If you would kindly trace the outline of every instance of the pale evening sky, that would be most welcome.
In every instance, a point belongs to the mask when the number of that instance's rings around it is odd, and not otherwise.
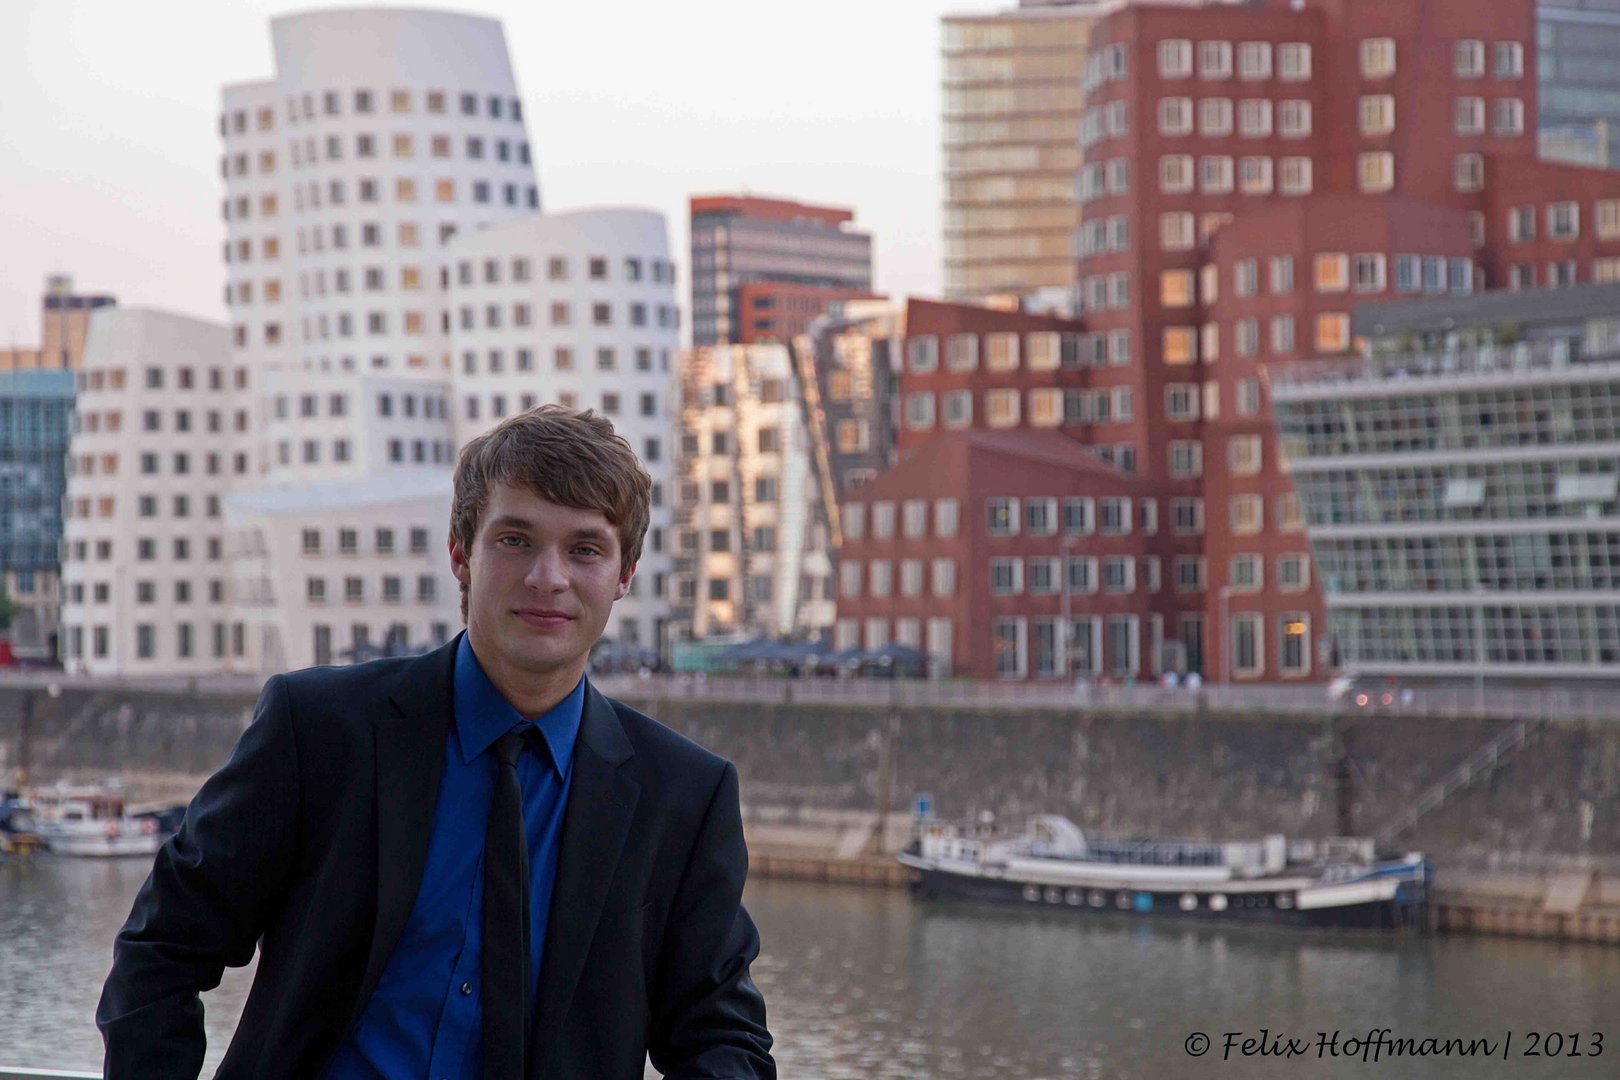
[[[522,96],[545,209],[607,204],[647,206],[664,212],[684,272],[686,198],[694,193],[748,190],[849,206],[874,235],[877,287],[892,294],[936,294],[940,284],[939,17],[948,12],[1012,8],[1014,0],[829,0],[791,5],[745,0],[626,0],[598,3],[494,1],[418,5],[405,0],[390,7],[444,7],[501,19]],[[80,290],[113,293],[122,304],[152,306],[224,321],[217,115],[220,85],[271,75],[270,16],[324,6],[278,0],[2,0],[0,18],[0,346],[38,344],[38,299],[46,273],[69,272]]]

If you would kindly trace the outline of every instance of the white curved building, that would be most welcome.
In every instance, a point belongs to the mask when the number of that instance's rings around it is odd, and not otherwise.
[[[672,357],[679,344],[678,307],[665,218],[655,211],[629,208],[598,208],[546,214],[466,234],[449,246],[455,436],[461,445],[506,417],[540,404],[559,403],[604,414],[638,453],[654,480],[652,519],[638,571],[629,595],[617,605],[605,635],[626,648],[647,649],[663,645],[670,552],[675,386]]]
[[[233,447],[251,422],[240,387],[246,384],[246,369],[229,367],[229,333],[226,327],[167,312],[108,307],[92,315],[81,369],[66,500],[62,586],[63,657],[68,669],[107,675],[210,674],[246,657],[245,627],[232,608],[221,499],[252,470],[247,453]]]
[[[223,93],[227,300],[236,355],[254,371],[254,478],[226,506],[246,640],[245,667],[266,672],[355,658],[385,641],[410,647],[441,639],[460,622],[445,546],[455,448],[449,364],[453,349],[447,294],[451,264],[445,247],[459,234],[537,214],[539,199],[526,129],[501,25],[494,19],[431,10],[355,9],[297,13],[270,21],[276,72],[270,80],[227,86]]]

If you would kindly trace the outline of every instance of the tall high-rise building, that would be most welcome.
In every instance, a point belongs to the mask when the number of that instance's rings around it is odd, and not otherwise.
[[[1205,677],[1258,681],[1318,680],[1328,673],[1334,652],[1300,500],[1274,431],[1268,386],[1286,364],[1355,351],[1354,310],[1366,303],[1620,280],[1620,205],[1612,172],[1537,160],[1536,6],[1529,0],[1478,5],[1462,0],[1265,0],[1243,4],[1134,3],[1109,6],[1092,22],[1082,80],[1086,157],[1076,183],[1083,219],[1075,240],[1083,324],[1036,352],[1010,313],[926,328],[915,307],[908,320],[900,450],[938,438],[941,417],[963,429],[1055,426],[1140,482],[1129,509],[1163,575],[1163,588],[1142,589],[1155,573],[1138,574],[1134,588],[1143,637],[1118,659],[1108,638],[1097,670],[1146,675],[1201,662]],[[1058,600],[1048,594],[1001,618],[1052,619]],[[1005,628],[1005,642],[1033,641],[1027,628]],[[1037,355],[1056,375],[1026,374]],[[885,636],[868,609],[860,625]],[[1039,671],[1042,665],[1018,661],[1008,672]]]
[[[117,303],[112,296],[76,293],[70,276],[54,274],[47,277],[40,307],[40,344],[36,347],[15,346],[0,349],[0,372],[40,370],[73,370],[78,368],[82,359],[90,315],[97,310]]]
[[[722,195],[693,197],[690,201],[692,340],[694,346],[790,341],[833,304],[872,295],[872,236],[853,228],[853,211],[772,198]]]
[[[944,292],[947,298],[961,300],[1002,293],[1025,294],[1044,288],[1073,286],[1076,280],[1073,239],[1081,218],[1074,185],[1086,148],[1112,124],[1116,129],[1126,121],[1123,108],[1094,120],[1095,131],[1081,127],[1084,102],[1081,80],[1090,28],[1103,4],[1095,1],[1052,3],[1023,0],[1019,7],[989,13],[950,15],[943,19]]]
[[[441,11],[368,9],[297,14],[271,20],[276,76],[225,88],[223,113],[228,329],[219,333],[154,313],[96,324],[96,367],[106,369],[95,412],[127,421],[113,440],[162,439],[163,447],[131,444],[117,490],[70,482],[72,579],[86,597],[74,610],[68,649],[77,667],[109,673],[272,671],[413,650],[445,640],[460,625],[459,592],[445,553],[453,467],[459,446],[518,411],[546,402],[593,408],[611,418],[655,475],[654,529],[634,595],[616,610],[607,634],[651,646],[662,638],[676,317],[674,275],[663,218],[648,211],[611,209],[542,216],[520,101],[499,22]]]

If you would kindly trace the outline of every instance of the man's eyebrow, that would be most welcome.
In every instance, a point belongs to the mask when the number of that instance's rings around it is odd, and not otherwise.
[[[533,529],[535,524],[528,519],[515,515],[508,514],[492,519],[489,523],[489,528],[510,528]]]

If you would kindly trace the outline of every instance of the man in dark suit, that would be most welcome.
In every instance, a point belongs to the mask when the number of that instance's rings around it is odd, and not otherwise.
[[[609,423],[592,415],[549,406],[514,417],[464,448],[456,472],[449,547],[468,630],[448,645],[420,657],[272,676],[230,761],[196,795],[180,832],[163,847],[120,935],[98,1012],[109,1078],[196,1078],[205,1055],[200,994],[260,950],[256,978],[218,1077],[641,1080],[645,1058],[668,1077],[775,1078],[763,1001],[748,974],[759,938],[740,901],[746,870],[736,771],[730,764],[593,689],[584,674],[588,652],[631,583],[649,517],[650,479]]]

